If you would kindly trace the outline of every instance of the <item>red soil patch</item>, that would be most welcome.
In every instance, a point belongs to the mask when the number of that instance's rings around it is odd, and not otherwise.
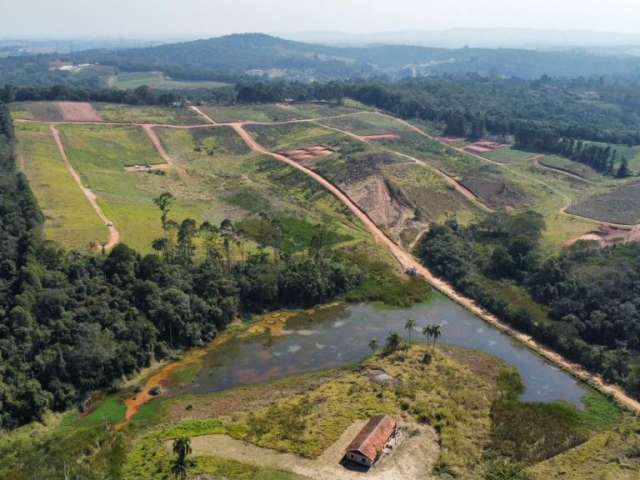
[[[86,102],[57,102],[57,106],[61,113],[64,121],[73,122],[102,122],[103,120],[98,114],[90,103]]]
[[[366,141],[375,141],[394,140],[398,140],[402,137],[401,136],[397,134],[378,134],[380,135],[376,135],[362,136],[362,139]]]
[[[327,156],[332,154],[333,150],[326,146],[320,145],[310,147],[282,152],[280,154],[288,158],[297,162],[301,162],[307,160]]]

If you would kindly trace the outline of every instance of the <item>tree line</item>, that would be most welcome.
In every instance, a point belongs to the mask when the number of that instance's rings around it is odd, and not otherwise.
[[[609,380],[623,386],[633,395],[640,396],[640,244],[636,243],[600,248],[592,242],[580,242],[556,256],[544,258],[540,251],[540,240],[546,224],[541,216],[533,211],[515,215],[492,214],[484,221],[464,227],[453,220],[432,227],[415,248],[419,258],[438,275],[448,280],[463,293],[479,302],[482,306],[519,330],[532,335],[540,341]],[[503,282],[513,285],[518,293],[515,298],[502,296]]]
[[[561,155],[574,161],[587,165],[599,173],[620,178],[625,178],[631,175],[628,159],[623,155],[618,161],[617,151],[609,145],[601,145],[585,142],[571,138],[562,137],[547,129],[541,129],[531,125],[520,125],[517,130],[515,136],[515,143],[518,148]]]
[[[331,237],[325,228],[317,227],[308,251],[289,255],[279,250],[281,231],[275,219],[263,217],[254,239],[242,238],[235,223],[227,220],[220,225],[200,224],[189,218],[177,223],[169,217],[173,197],[167,194],[156,199],[164,235],[154,243],[155,254],[142,255],[123,244],[117,246],[107,255],[88,255],[66,251],[41,237],[42,217],[25,177],[16,171],[11,120],[3,104],[0,109],[0,223],[3,233],[0,243],[0,428],[11,428],[40,418],[49,409],[61,411],[77,404],[96,390],[117,388],[121,378],[176,350],[204,344],[212,339],[233,319],[246,314],[285,307],[303,307],[323,302],[345,294],[360,285],[365,275],[359,267],[329,247]]]

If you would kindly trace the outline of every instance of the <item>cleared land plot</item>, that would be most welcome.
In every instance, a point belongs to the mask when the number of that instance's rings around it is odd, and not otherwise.
[[[46,238],[58,242],[64,247],[81,251],[88,250],[90,242],[105,242],[109,236],[107,230],[71,176],[58,151],[48,127],[44,125],[16,124],[18,154],[21,168],[26,175],[45,217],[44,232]]]
[[[243,121],[264,122],[276,122],[316,118],[353,113],[359,111],[351,108],[326,104],[303,103],[301,104],[277,104],[255,105],[215,106],[206,106],[200,107],[204,113],[210,116],[218,123],[223,123]]]
[[[63,114],[56,102],[19,102],[10,104],[10,110],[13,118],[19,120],[24,120],[41,121],[45,122],[49,121],[54,122],[63,120]]]
[[[632,225],[640,223],[640,182],[635,182],[605,193],[597,194],[582,200],[573,205],[568,209],[568,213],[613,223]]]
[[[109,78],[108,85],[113,88],[122,89],[134,89],[144,85],[157,89],[172,90],[212,89],[230,86],[226,83],[213,81],[198,81],[176,80],[167,77],[161,72],[130,72],[126,73],[120,73]]]
[[[205,199],[191,198],[183,194],[186,189],[177,174],[171,170],[164,175],[152,173],[129,173],[124,170],[127,165],[163,163],[145,136],[136,127],[120,127],[64,125],[60,130],[69,160],[80,175],[84,184],[91,188],[98,197],[99,204],[105,213],[115,224],[121,233],[123,242],[143,252],[151,251],[151,242],[160,237],[161,233],[158,208],[153,204],[153,199],[166,190],[176,195],[177,200],[170,217],[178,222],[188,217],[202,221],[211,205]]]
[[[105,122],[118,123],[137,123],[160,124],[191,125],[197,125],[206,123],[199,115],[190,109],[181,107],[143,106],[137,106],[116,104],[92,103],[95,109]]]

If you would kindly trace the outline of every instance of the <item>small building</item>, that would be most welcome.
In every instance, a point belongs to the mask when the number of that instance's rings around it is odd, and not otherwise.
[[[345,450],[344,460],[370,468],[379,460],[385,448],[391,441],[395,439],[397,431],[397,421],[388,415],[372,417]]]

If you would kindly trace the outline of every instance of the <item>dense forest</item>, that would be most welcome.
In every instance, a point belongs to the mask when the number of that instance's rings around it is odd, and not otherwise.
[[[640,244],[634,243],[601,248],[589,242],[579,242],[559,255],[543,260],[539,252],[539,242],[545,226],[542,217],[533,211],[515,215],[493,214],[482,222],[464,227],[452,220],[442,225],[434,225],[416,246],[416,253],[436,274],[452,282],[460,291],[476,300],[485,308],[522,331],[530,334],[567,357],[582,364],[591,370],[603,374],[606,379],[621,385],[636,396],[640,394]],[[516,290],[521,301],[514,301],[513,292],[506,294],[509,285]]]
[[[308,251],[289,254],[277,219],[261,215],[251,237],[244,236],[232,222],[226,220],[220,225],[198,224],[192,219],[177,221],[170,218],[172,195],[164,194],[155,199],[164,235],[152,244],[158,253],[144,256],[121,244],[107,255],[87,255],[64,251],[52,242],[42,240],[40,233],[42,218],[25,177],[15,169],[12,124],[6,107],[0,105],[0,223],[3,234],[0,240],[0,429],[11,428],[41,417],[47,409],[62,410],[77,404],[94,391],[116,387],[122,378],[149,364],[153,358],[162,358],[179,349],[200,345],[210,340],[232,320],[242,315],[285,307],[301,307],[318,304],[350,292],[357,295],[355,288],[368,285],[369,295],[377,288],[371,282],[378,284],[385,273],[374,269],[369,274],[347,253],[330,248],[336,238],[321,225],[316,228]]]

